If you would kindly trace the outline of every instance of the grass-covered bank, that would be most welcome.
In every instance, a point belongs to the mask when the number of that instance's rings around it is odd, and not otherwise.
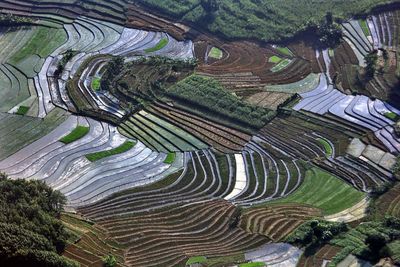
[[[307,204],[322,209],[325,215],[328,215],[337,213],[351,207],[360,201],[365,197],[365,194],[357,190],[331,174],[318,168],[314,168],[307,170],[304,181],[300,187],[292,194],[286,197],[271,203],[278,203],[282,204],[287,203],[292,203]]]

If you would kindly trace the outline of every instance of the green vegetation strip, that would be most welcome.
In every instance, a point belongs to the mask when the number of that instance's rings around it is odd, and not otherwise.
[[[359,20],[359,23],[365,35],[367,36],[371,35],[370,32],[369,28],[367,24],[366,20]]]
[[[123,144],[113,149],[108,150],[94,153],[88,154],[85,156],[88,160],[92,162],[108,157],[126,152],[133,148],[136,144],[136,142],[130,141],[125,141]]]
[[[172,152],[168,153],[168,154],[165,160],[164,159],[164,163],[168,164],[172,164],[175,160],[176,156],[175,152]]]
[[[275,56],[271,56],[269,59],[269,62],[272,63],[278,63],[282,61],[282,58],[279,57],[274,55]]]
[[[92,79],[91,86],[94,91],[98,91],[100,89],[101,85],[101,79],[99,77],[95,77]]]
[[[239,265],[239,267],[262,267],[266,266],[265,263],[261,262],[253,262],[249,263],[244,263]]]
[[[344,182],[335,176],[318,168],[315,167],[306,171],[305,178],[301,186],[292,194],[285,198],[271,202],[280,204],[289,203],[295,203],[312,205],[323,210],[324,215],[329,215],[337,213],[353,206],[364,198],[365,194],[357,190]]]
[[[197,257],[193,257],[189,258],[187,262],[186,261],[186,265],[189,265],[197,263],[203,263],[207,261],[207,258],[203,256],[195,256]]]
[[[16,114],[19,115],[24,115],[29,111],[30,107],[24,106],[20,106],[17,111]]]
[[[333,155],[333,151],[332,148],[329,143],[325,140],[321,138],[320,138],[318,139],[317,139],[319,143],[323,145],[324,147],[326,156],[329,157]]]
[[[397,121],[399,120],[399,117],[396,113],[392,112],[388,112],[384,114],[384,116],[396,122]]]
[[[289,56],[293,56],[293,53],[286,47],[277,47],[276,50],[277,50],[282,54]]]
[[[154,47],[143,50],[147,53],[155,52],[160,50],[165,47],[168,43],[168,39],[166,38],[162,38]]]
[[[221,59],[223,57],[223,53],[221,49],[220,51],[220,49],[216,47],[212,47],[208,55],[209,57],[217,59]]]
[[[89,133],[89,127],[81,126],[77,126],[72,132],[60,139],[60,141],[64,143],[64,144],[68,144],[73,142],[83,137],[87,134]]]

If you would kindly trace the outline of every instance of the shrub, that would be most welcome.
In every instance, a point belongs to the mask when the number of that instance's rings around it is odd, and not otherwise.
[[[105,267],[115,267],[117,263],[117,261],[114,255],[110,254],[108,255],[103,258],[103,262]]]
[[[18,115],[24,115],[29,111],[30,107],[24,106],[19,106],[19,107],[16,113]]]

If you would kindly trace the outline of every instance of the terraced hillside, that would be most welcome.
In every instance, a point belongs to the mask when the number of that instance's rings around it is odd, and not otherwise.
[[[356,224],[361,220],[369,220],[373,207],[378,207],[383,215],[398,216],[397,156],[400,152],[400,139],[397,125],[400,114],[395,88],[398,84],[398,9],[378,11],[365,18],[343,20],[339,27],[343,34],[337,46],[329,49],[316,46],[309,35],[278,44],[235,39],[227,40],[222,35],[200,30],[188,17],[179,22],[148,10],[146,1],[115,0],[109,1],[18,1],[0,0],[0,13],[5,15],[0,34],[0,137],[0,170],[12,179],[41,180],[66,196],[66,209],[61,218],[71,234],[70,243],[62,253],[82,266],[103,266],[105,260],[115,261],[115,266],[182,266],[199,263],[209,266],[325,266],[330,260],[337,264],[345,252],[363,256],[358,250],[349,250],[344,239],[359,235],[354,228],[331,242],[321,242],[312,256],[306,248],[282,243],[302,224],[315,219]],[[383,188],[389,188],[380,197],[376,196]]]

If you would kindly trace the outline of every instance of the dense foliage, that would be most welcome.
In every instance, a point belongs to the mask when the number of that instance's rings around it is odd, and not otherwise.
[[[191,75],[178,83],[167,90],[167,95],[177,101],[189,106],[194,109],[198,109],[206,113],[211,114],[215,117],[223,117],[235,121],[240,124],[255,128],[260,128],[271,119],[274,113],[270,110],[248,104],[224,89],[220,83],[214,79],[196,75]]]
[[[317,220],[312,220],[305,223],[295,230],[292,234],[288,236],[287,241],[288,242],[293,244],[307,247],[308,246],[313,246],[322,244],[327,242],[335,236],[348,230],[347,224],[343,223],[331,222],[315,219]]]
[[[270,0],[266,1],[258,0],[183,0],[179,1],[173,0],[130,0],[151,8],[175,18],[193,22],[202,27],[231,38],[253,38],[268,41],[276,41],[290,37],[302,30],[306,29],[311,25],[319,25],[324,22],[324,16],[331,11],[334,18],[347,18],[355,14],[366,12],[377,5],[392,2],[394,2],[389,0],[349,0],[331,1],[283,0]]]
[[[341,26],[333,21],[332,13],[328,12],[326,16],[325,21],[319,25],[310,26],[316,33],[319,40],[321,46],[324,47],[333,48],[337,47],[340,43],[342,37],[342,33]]]
[[[65,202],[65,198],[59,191],[54,191],[44,183],[39,181],[11,180],[4,175],[0,174],[0,266],[49,266],[60,267],[78,266],[73,262],[57,254],[64,249],[68,235],[61,222],[58,218]]]

